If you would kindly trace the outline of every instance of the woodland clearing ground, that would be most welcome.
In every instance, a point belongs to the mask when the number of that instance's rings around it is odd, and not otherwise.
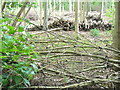
[[[75,41],[73,40],[69,40],[58,35],[62,35],[69,38],[74,38],[75,36],[75,32],[73,31],[55,31],[53,35],[49,33],[38,34],[34,41],[42,42],[43,41],[52,41],[54,42],[48,43],[36,43],[35,46],[37,51],[45,51],[47,50],[51,52],[55,50],[63,52],[63,53],[59,54],[55,54],[49,53],[46,55],[41,55],[43,54],[38,55],[38,57],[35,61],[38,66],[40,67],[41,71],[38,75],[36,75],[34,79],[31,81],[32,85],[40,86],[41,85],[46,85],[50,86],[55,85],[59,86],[60,85],[68,85],[72,83],[72,84],[76,82],[76,80],[75,78],[71,78],[63,74],[63,73],[67,73],[79,76],[83,76],[91,78],[91,79],[94,78],[98,77],[99,78],[106,78],[114,72],[109,68],[106,67],[105,62],[103,64],[103,60],[100,59],[83,56],[68,56],[64,53],[64,52],[69,51],[77,52],[81,53],[85,53],[99,54],[104,56],[107,53],[107,56],[109,54],[110,57],[111,53],[107,52],[103,52],[98,50],[89,48],[85,50],[81,48],[74,48],[56,49],[54,48],[61,48],[66,46],[83,45],[79,43],[70,43],[69,41]],[[99,37],[96,37],[90,36],[90,32],[85,32],[81,31],[80,33],[83,37],[81,38],[84,40],[80,40],[81,41],[89,43],[91,43],[85,39],[85,37],[91,41],[92,42],[97,44],[98,45],[105,46],[107,42],[108,45],[109,44],[113,43],[111,41],[111,33],[107,31],[101,32]],[[87,68],[92,68],[97,66],[98,68],[98,69],[92,71],[88,71],[82,72],[83,70],[87,70]],[[105,82],[103,86],[108,87],[113,87],[111,82],[108,86]],[[59,41],[63,40],[67,41],[69,42],[67,43],[63,42],[59,42]],[[35,32],[31,32],[29,33],[35,34],[39,31],[33,31]],[[97,86],[92,85],[95,87],[100,87],[99,85]],[[54,57],[54,55],[59,55],[56,57]],[[58,56],[60,55],[66,55],[66,56]],[[55,41],[55,43],[54,40],[58,40],[58,42]],[[53,59],[48,57],[52,57],[53,55]],[[49,70],[46,70],[46,68],[49,68]],[[107,41],[105,42],[100,42],[102,41]],[[102,64],[103,66],[103,67],[101,66]],[[99,66],[101,67],[100,69]],[[56,72],[58,71],[59,73]],[[108,42],[109,40],[110,42]],[[79,38],[78,40],[79,41]],[[79,83],[79,80],[78,81]]]

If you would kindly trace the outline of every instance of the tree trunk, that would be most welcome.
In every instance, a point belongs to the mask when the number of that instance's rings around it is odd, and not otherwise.
[[[44,10],[44,22],[43,29],[46,30],[48,29],[48,0],[46,0]]]
[[[108,4],[107,0],[105,0],[104,7],[105,12],[108,8]]]
[[[24,17],[26,13],[26,9],[24,9],[23,12],[23,17]],[[23,23],[24,27],[26,24],[26,22],[24,20]]]
[[[55,17],[56,5],[56,1],[54,0],[54,9],[53,13],[54,17]]]
[[[84,14],[85,12],[84,18],[84,22],[85,20],[85,18],[88,13],[88,4],[87,0],[86,1],[85,3],[84,1]]]
[[[72,12],[72,2],[73,1],[69,0],[69,12]]]
[[[3,2],[2,8],[2,12],[3,12],[6,4],[6,2]],[[1,4],[2,4],[2,3],[1,2]]]
[[[92,9],[92,5],[91,4],[93,3],[89,2],[89,10],[91,13]]]
[[[113,44],[114,48],[117,48],[115,49],[120,50],[120,0],[119,2],[115,2],[116,9],[115,20],[116,20],[115,23],[115,28],[113,36]],[[115,86],[117,90],[120,90],[120,83],[116,83]],[[120,55],[116,55],[118,56],[115,56],[115,60],[116,59],[120,60]],[[118,72],[118,79],[119,77],[118,81],[120,81],[120,72]],[[117,69],[114,70],[119,71],[120,71],[120,69],[115,68]],[[118,65],[120,66],[119,63]]]
[[[2,18],[2,0],[0,2],[0,18]]]
[[[25,19],[27,15],[31,8],[33,4],[31,2],[30,6],[26,12],[23,16]],[[22,22],[20,22],[16,27],[16,29],[20,26]]]
[[[18,13],[15,19],[12,24],[12,26],[14,26],[15,27],[17,23],[18,19],[21,15],[23,11],[24,11],[26,6],[28,3],[29,2],[25,2]]]
[[[64,2],[62,2],[62,12],[64,12]]]
[[[116,19],[115,24],[115,29],[113,39],[113,44],[116,49],[120,50],[120,2],[116,2],[116,12],[115,21]],[[118,59],[120,59],[119,57]]]
[[[82,2],[80,2],[80,22],[83,22],[83,11]]]
[[[38,1],[39,5],[39,20],[41,26],[42,24],[42,1]]]
[[[102,17],[104,10],[104,0],[101,2],[101,7],[100,16]]]
[[[86,3],[88,2],[84,2],[83,11],[83,21],[85,21],[86,14],[87,8],[87,4]]]
[[[79,27],[78,18],[78,0],[76,0],[75,5],[75,30],[78,34],[79,31]]]
[[[0,2],[0,18],[2,18],[2,0]],[[2,77],[2,60],[0,60],[0,74],[1,76],[0,77]],[[3,90],[1,88],[2,82],[2,78],[0,78],[0,90]],[[2,43],[0,43],[0,50],[2,50]],[[0,37],[0,42],[2,42],[2,36],[1,34]],[[0,26],[0,33],[2,34],[2,30]]]
[[[102,16],[104,12],[104,0],[102,2]]]
[[[79,9],[80,11],[80,5],[79,0],[78,1],[78,15],[79,15],[79,11],[80,13]],[[78,17],[79,17],[79,16],[78,16]]]
[[[75,6],[73,1],[72,6],[72,11],[74,11],[74,8]]]
[[[52,10],[51,0],[49,0],[49,7],[50,13]]]
[[[61,16],[61,0],[59,0],[59,12]]]

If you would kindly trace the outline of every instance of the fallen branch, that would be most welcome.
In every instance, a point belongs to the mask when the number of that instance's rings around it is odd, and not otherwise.
[[[110,59],[111,58],[106,58],[106,56],[95,55],[89,54],[84,54],[76,52],[68,51],[64,52],[56,51],[39,51],[38,54],[44,54],[45,55],[49,53],[56,53],[69,54],[73,54],[75,56],[86,56],[94,58],[98,58],[104,60],[115,63],[120,63],[120,60]]]
[[[44,68],[44,70],[56,73],[62,75],[67,76],[71,78],[75,78],[81,80],[90,80],[86,77],[82,76],[76,76],[72,74],[68,74],[64,72],[59,71],[57,70],[58,71],[55,70]]]
[[[112,82],[116,82],[116,81],[108,79],[94,79],[90,81],[86,81],[82,82],[69,85],[61,86],[31,86],[28,88],[43,88],[48,89],[46,88],[53,89],[59,89],[72,88],[78,87],[87,86],[95,84],[98,84],[102,82],[103,83],[108,82],[106,83]],[[120,82],[119,81],[119,83],[120,83]],[[25,86],[25,88],[26,88],[26,87]]]
[[[62,86],[32,86],[28,88],[45,88],[58,89],[63,89],[68,88],[79,87],[77,86],[81,87],[84,86],[89,85],[93,82],[90,81],[87,81],[83,82],[70,85]],[[26,87],[25,86],[25,88],[26,88]]]
[[[106,47],[102,47],[90,46],[85,46],[81,45],[83,46],[73,45],[75,46],[69,46],[57,47],[53,49],[48,49],[51,50],[56,50],[70,48],[91,48],[100,49],[100,50],[102,49],[105,50],[103,49],[107,50],[112,51],[116,53],[120,53],[120,51],[115,49]],[[74,42],[62,40],[53,40],[51,41],[35,41],[35,43],[53,43],[58,42],[71,43],[76,43],[73,41]]]

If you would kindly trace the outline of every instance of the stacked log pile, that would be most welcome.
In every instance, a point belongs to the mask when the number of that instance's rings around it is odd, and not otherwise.
[[[63,28],[63,30],[68,31],[70,31],[74,29],[74,22],[73,22],[66,20],[65,20],[61,18],[61,19],[58,20],[53,22],[54,23],[49,24],[48,28],[51,28],[49,29],[54,28]]]
[[[107,23],[104,21],[103,20],[100,16],[99,14],[95,13],[93,14],[91,13],[87,15],[85,21],[84,21],[81,23],[79,23],[79,30],[82,31],[90,31],[92,29],[98,29],[103,31],[106,30],[111,30],[112,26],[112,24]],[[69,31],[74,30],[74,26],[75,28],[74,24],[75,23],[68,20],[62,19],[60,19],[55,21],[49,25],[49,28],[56,28],[60,27],[64,29],[62,30]]]
[[[107,30],[111,30],[113,26],[111,25],[113,24],[107,23],[104,21],[103,20],[100,16],[99,14],[95,13],[88,13],[88,15],[86,17],[85,21],[84,21],[80,23],[79,24],[79,30],[82,31],[90,31],[92,29],[98,29],[102,31]],[[75,23],[73,21],[67,20],[64,18],[65,19],[61,18],[53,19],[53,16],[52,18],[53,22],[48,25],[49,30],[50,29],[57,28],[63,28],[64,31],[68,31],[75,30]],[[39,30],[39,26],[37,27],[36,28],[38,29],[35,29],[35,26],[34,28],[35,30]],[[40,31],[41,29],[42,31],[43,26],[40,26]]]
[[[104,21],[103,20],[100,16],[101,15],[95,14],[88,14],[86,18],[86,22],[84,24],[84,22],[81,24],[79,24],[83,26],[80,26],[80,30],[84,29],[84,31],[89,31],[87,30],[95,29],[95,28],[103,31],[106,30],[111,30],[112,26],[112,24],[110,24]]]
[[[36,24],[36,26],[29,28],[26,29],[29,31],[38,31],[43,30],[43,26],[42,25],[38,26]]]

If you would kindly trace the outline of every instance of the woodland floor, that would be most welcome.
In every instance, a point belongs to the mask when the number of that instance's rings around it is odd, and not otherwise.
[[[39,57],[35,60],[37,65],[39,66],[40,71],[34,78],[31,82],[32,86],[42,86],[40,85],[47,86],[63,86],[75,83],[80,82],[79,80],[71,76],[71,78],[69,75],[78,76],[78,77],[81,76],[88,77],[91,79],[96,78],[100,78],[104,79],[109,78],[109,77],[114,71],[113,72],[110,68],[106,67],[107,63],[100,59],[87,57],[85,56],[66,56],[54,58],[51,59],[47,58],[47,54],[46,56],[37,56]],[[112,41],[111,31],[102,31],[100,32],[100,36],[96,37],[95,36],[91,36],[90,32],[85,32],[81,31],[80,34],[82,36],[83,42],[87,40],[86,39],[95,44],[99,46],[111,45]],[[56,37],[51,38],[51,33],[49,33],[37,34],[41,32],[39,31],[34,31],[29,33],[36,34],[38,35],[36,37],[35,35],[34,41],[43,41],[60,40],[65,40],[65,38],[62,38],[58,35],[61,35],[67,37],[74,38],[76,35],[74,31],[57,31],[53,32],[55,36]],[[57,48],[67,46],[71,46],[71,43],[66,43],[68,44],[61,42],[55,42],[51,43],[36,43],[35,46],[37,51],[45,50],[49,50],[57,47]],[[93,53],[96,55],[103,55],[103,56],[107,54],[108,56],[112,56],[111,55],[109,52],[104,52],[99,50],[93,49],[87,49],[87,51],[79,49],[75,49],[71,48],[67,50],[70,51],[78,51],[81,53]],[[113,84],[111,83],[105,83],[104,85],[100,85],[102,84],[87,86],[89,87],[100,88],[104,86],[107,87],[114,87],[112,86]],[[98,68],[99,69],[94,69],[90,71],[88,70],[87,72],[87,68],[91,68],[94,67]],[[66,76],[66,72],[68,75],[69,76]],[[43,48],[44,46],[44,49],[41,49],[41,47]],[[63,52],[67,49],[64,49]],[[49,57],[49,54],[48,55]],[[102,68],[99,68],[100,67]]]
[[[86,80],[81,80],[81,81],[77,78],[74,77],[89,77],[89,79],[93,79],[96,78],[96,80],[100,78],[101,79],[105,79],[109,78],[114,71],[107,67],[107,62],[100,59],[88,57],[87,56],[62,56],[51,58],[48,57],[52,56],[57,55],[49,53],[51,54],[43,55],[40,54],[37,59],[34,60],[37,65],[38,65],[39,69],[39,71],[37,75],[35,75],[33,80],[31,80],[31,85],[34,86],[62,86],[69,85],[71,84],[81,82]],[[37,52],[42,51],[49,51],[54,49],[63,47],[67,46],[68,47],[74,45],[80,45],[79,40],[83,42],[91,43],[94,45],[103,47],[107,45],[108,46],[112,44],[112,36],[111,31],[100,31],[100,35],[98,37],[92,36],[91,37],[91,33],[88,31],[86,32],[82,31],[78,32],[80,33],[80,38],[76,38],[76,33],[73,31],[57,31],[50,33],[48,33],[38,34],[42,31],[30,31],[28,32],[36,36],[31,40],[38,41],[40,42],[35,43],[36,50]],[[82,53],[91,53],[97,55],[106,56],[112,56],[112,53],[106,51],[104,52],[100,50],[94,49],[87,49],[87,51],[83,49],[76,48],[72,48],[66,49],[67,48],[58,50],[56,51],[61,51],[63,52],[62,55],[64,55],[65,50],[66,51],[74,51]],[[107,82],[109,83],[100,84],[98,83],[97,85],[95,84],[87,86],[87,87],[91,87],[96,88],[96,87],[100,88],[105,87],[110,88],[108,87],[113,87],[113,83],[111,83]],[[56,41],[57,40],[61,41],[63,40],[67,42],[68,43],[62,42],[57,42],[45,43],[46,40],[46,42],[52,41]],[[32,11],[29,12],[28,16],[32,14],[32,15],[35,19],[37,16],[35,13],[31,13]],[[31,22],[38,24],[38,20],[34,20]],[[76,40],[78,41],[77,43],[72,43],[68,41],[73,41]],[[61,37],[61,36],[65,36],[66,37]],[[87,69],[91,69],[90,71]],[[44,43],[40,43],[43,42],[45,42]],[[72,18],[74,17],[73,15]],[[93,68],[95,67],[96,69]]]

